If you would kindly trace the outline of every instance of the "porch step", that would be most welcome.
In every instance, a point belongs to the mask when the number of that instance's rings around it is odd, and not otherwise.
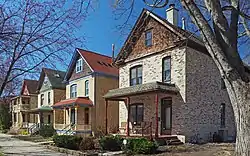
[[[181,145],[184,143],[180,141],[177,136],[167,136],[165,137],[161,137],[156,140],[157,141],[159,145]]]

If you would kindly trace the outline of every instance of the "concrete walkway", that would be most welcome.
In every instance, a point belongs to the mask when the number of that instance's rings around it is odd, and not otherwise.
[[[27,141],[23,141],[15,138],[11,138],[11,135],[8,135],[0,133],[0,151],[4,153],[4,155],[19,156],[67,156],[67,154],[56,152],[48,149],[41,145],[39,145],[35,143]]]

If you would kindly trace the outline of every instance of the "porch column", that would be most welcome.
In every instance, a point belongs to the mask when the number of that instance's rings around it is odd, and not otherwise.
[[[108,134],[108,100],[105,100],[105,134]]]
[[[78,108],[79,107],[75,106],[75,130],[77,130],[77,116]]]
[[[66,125],[66,108],[64,106],[64,128]]]
[[[69,107],[68,111],[69,111],[68,115],[69,113],[68,120],[69,124],[71,124],[71,107]]]
[[[13,107],[12,110],[12,125],[14,128],[15,121],[14,120],[14,116]]]
[[[158,95],[156,92],[155,97],[155,119],[156,117],[155,123],[156,121],[155,126],[155,138],[158,138],[158,123],[159,125],[158,116]]]
[[[129,136],[130,134],[130,130],[129,127],[130,129],[129,124],[130,118],[129,120],[130,116],[130,112],[129,114],[130,110],[130,105],[129,107],[130,102],[130,98],[128,97],[126,101],[127,105],[127,111],[128,109],[127,116],[127,126],[126,130],[127,128],[126,136]]]
[[[53,126],[55,130],[56,126],[56,114],[55,116],[56,111],[57,110],[53,109]]]

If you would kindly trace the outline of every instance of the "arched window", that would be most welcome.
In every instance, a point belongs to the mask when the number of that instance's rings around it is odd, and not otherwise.
[[[74,98],[77,97],[77,86],[78,85],[74,84],[70,86],[70,98]]]
[[[133,86],[138,84],[142,84],[142,66],[140,65],[138,66],[132,67],[130,70],[130,86]]]
[[[89,80],[86,80],[85,83],[85,96],[89,96]]]
[[[162,74],[163,82],[165,82],[166,83],[171,81],[171,57],[165,57],[164,59],[163,57],[162,70]]]

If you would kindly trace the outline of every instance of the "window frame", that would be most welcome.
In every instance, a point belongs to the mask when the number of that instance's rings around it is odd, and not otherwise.
[[[44,94],[41,94],[40,97],[40,105],[43,106],[44,104],[44,99],[45,101]]]
[[[85,83],[85,96],[89,96],[89,80],[86,80]]]
[[[167,56],[163,58],[162,61],[162,82],[165,83],[171,83],[171,75],[172,77],[171,73],[171,69],[172,71],[171,66],[171,56]],[[169,67],[170,73],[169,80],[165,81],[165,70],[166,72],[165,67],[165,60],[169,60],[169,65],[170,69]]]
[[[145,31],[145,45],[146,47],[151,47],[153,45],[153,32],[152,32],[152,28]],[[147,35],[149,33],[151,34],[151,38],[147,38],[149,36]],[[149,42],[149,41],[151,41]],[[149,44],[150,43],[150,44]]]
[[[144,104],[142,103],[132,103],[134,104],[130,104],[129,107],[129,122],[133,123],[132,124],[132,125],[136,125],[137,126],[142,124],[143,121],[144,123]],[[142,117],[141,121],[139,121],[139,106],[142,106]],[[135,117],[132,117],[133,113],[132,115],[132,107],[135,107]]]
[[[74,84],[70,85],[70,98],[76,98],[77,96],[77,84]],[[74,92],[72,92],[73,90],[73,88],[75,88]]]
[[[83,59],[81,58],[77,60],[76,63],[75,69],[76,73],[78,73],[82,71],[83,69]]]
[[[51,104],[51,92],[48,92],[48,104]]]
[[[134,66],[130,68],[130,76],[129,80],[130,82],[129,81],[130,86],[139,85],[137,84],[142,84],[143,78],[143,66],[141,65],[136,65],[138,66]],[[136,74],[134,79],[136,79],[136,83],[135,84],[131,84],[133,83],[132,78],[132,70],[136,70]],[[138,69],[141,68],[141,77],[138,77]],[[139,83],[139,78],[141,78],[141,83]]]

